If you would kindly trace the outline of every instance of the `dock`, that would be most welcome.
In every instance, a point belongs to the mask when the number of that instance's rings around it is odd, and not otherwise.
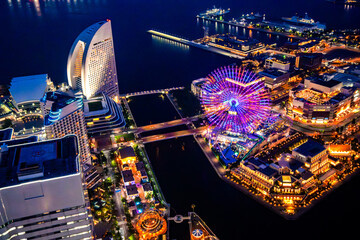
[[[203,20],[215,22],[225,24],[231,26],[243,28],[245,28],[249,30],[265,32],[265,33],[277,35],[281,36],[295,39],[299,40],[303,40],[304,38],[299,37],[289,33],[279,32],[268,30],[265,29],[252,26],[241,25],[231,22],[217,19],[213,18],[197,16],[198,19],[203,19]]]
[[[154,36],[170,40],[183,44],[193,47],[208,51],[222,55],[233,58],[240,59],[244,59],[244,57],[230,52],[225,50],[223,50],[213,47],[199,43],[172,35],[157,31],[153,30],[149,30],[148,33]]]

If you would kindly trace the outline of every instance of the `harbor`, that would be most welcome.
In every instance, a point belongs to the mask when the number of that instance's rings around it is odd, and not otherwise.
[[[164,33],[159,31],[151,30],[147,32],[153,36],[153,37],[157,37],[166,39],[197,48],[215,53],[229,57],[238,59],[242,59],[245,57],[234,53],[207,45],[206,45],[193,41],[182,38],[177,37],[173,35]]]

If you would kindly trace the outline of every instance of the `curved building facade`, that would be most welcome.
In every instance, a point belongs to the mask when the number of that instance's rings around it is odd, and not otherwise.
[[[112,34],[111,22],[108,20],[96,23],[85,29],[78,37],[73,44],[68,57],[67,72],[68,81],[71,88],[81,90],[84,96],[88,99],[102,92],[115,99],[119,94],[115,58]]]

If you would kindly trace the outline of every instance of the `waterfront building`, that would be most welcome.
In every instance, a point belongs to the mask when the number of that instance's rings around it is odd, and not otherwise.
[[[94,97],[90,99],[84,99],[84,115],[88,134],[92,135],[96,134],[107,133],[116,133],[120,131],[124,128],[126,123],[123,115],[121,106],[106,94],[102,93],[100,97]]]
[[[96,23],[85,29],[76,39],[72,46],[68,57],[67,70],[67,76],[70,88],[80,90],[87,99],[91,98],[102,92],[106,93],[111,98],[116,99],[119,97],[119,93],[113,41],[111,22],[109,20]]]
[[[266,163],[258,159],[252,157],[247,160],[241,161],[238,167],[231,170],[231,172],[233,175],[241,178],[249,184],[259,188],[263,190],[267,193],[269,193],[271,188],[272,188],[277,175],[277,171],[273,169]]]
[[[265,60],[265,64],[264,67],[268,69],[271,68],[279,69],[280,70],[285,71],[289,71],[290,69],[290,62],[284,59],[282,59],[278,57],[270,57]]]
[[[47,74],[38,74],[40,75],[35,75],[20,77],[16,77],[11,80],[11,85],[9,90],[14,101],[14,103],[18,110],[20,115],[23,116],[29,114],[41,114],[40,100],[46,92],[53,91],[55,90],[53,83]]]
[[[307,141],[296,148],[292,151],[292,156],[296,159],[304,163],[305,167],[312,173],[316,175],[319,174],[326,172],[329,168],[328,153],[326,148],[321,144],[313,140],[309,139]]]
[[[191,90],[194,95],[195,96],[199,98],[202,96],[202,91],[203,93],[202,86],[207,80],[206,78],[199,78],[201,79],[197,79],[193,81],[192,80],[191,86]]]
[[[232,169],[230,173],[235,177],[243,180],[246,184],[250,185],[258,190],[263,194],[274,199],[282,200],[286,204],[293,204],[302,200],[313,193],[313,191],[317,189],[318,185],[316,179],[320,179],[325,183],[332,182],[336,177],[340,168],[335,166],[339,165],[339,160],[328,155],[328,150],[321,144],[310,138],[292,138],[296,141],[289,146],[283,147],[290,150],[291,154],[283,152],[278,156],[269,155],[265,157],[260,155],[259,157],[251,157],[245,160],[241,161],[237,167]],[[333,149],[349,150],[347,147],[338,146]]]
[[[44,114],[44,119],[45,131],[47,139],[50,139],[63,137],[69,134],[74,134],[78,137],[80,153],[79,156],[84,172],[86,165],[91,165],[91,161],[90,150],[87,133],[84,115],[83,110],[83,102],[82,98],[77,97],[73,97],[65,93],[61,92],[47,92],[41,100],[41,103]]]
[[[265,70],[258,73],[259,77],[263,79],[264,81],[265,86],[271,89],[274,89],[283,85],[289,81],[290,75],[288,72],[278,69],[274,68],[268,68],[270,69],[265,69]]]
[[[118,150],[120,160],[123,166],[125,164],[130,164],[135,162],[137,160],[135,152],[133,148],[131,147],[125,147]]]
[[[228,51],[235,54],[246,57],[247,56],[251,53],[257,52],[264,49],[265,48],[263,44],[257,40],[255,39],[243,39],[231,34],[225,34],[221,35],[216,35],[210,36],[210,42],[208,42],[208,45],[217,48]]]
[[[1,148],[0,185],[0,199],[2,203],[0,206],[0,239],[61,239],[65,238],[74,239],[92,239],[92,235],[91,216],[89,215],[86,207],[85,194],[82,183],[82,179],[79,161],[79,154],[76,136],[72,135],[63,138],[39,142],[27,143],[11,146]]]
[[[296,55],[295,67],[298,69],[300,69],[309,70],[309,71],[318,69],[321,65],[322,64],[323,54],[321,53],[300,53]]]
[[[351,106],[359,100],[356,97],[357,92],[350,88],[344,88],[343,83],[335,80],[324,81],[324,79],[320,77],[310,77],[305,79],[304,83],[289,91],[289,103],[287,109],[288,116],[295,120],[306,123],[320,123],[335,122],[338,118],[343,117],[351,113]]]
[[[350,144],[330,144],[328,147],[329,154],[332,156],[337,157],[349,157],[355,154],[355,151],[352,150]]]

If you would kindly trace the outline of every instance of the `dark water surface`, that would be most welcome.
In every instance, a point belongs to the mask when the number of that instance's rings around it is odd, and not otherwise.
[[[196,14],[214,5],[232,9],[227,18],[237,17],[244,13],[255,12],[266,13],[267,18],[277,18],[307,13],[316,20],[326,23],[329,28],[360,28],[360,8],[349,8],[329,3],[324,0],[258,0],[254,1],[232,0],[215,1],[209,0],[49,0],[1,0],[0,5],[0,18],[2,25],[0,41],[0,75],[1,83],[8,83],[12,77],[32,74],[47,73],[57,84],[66,80],[66,63],[69,50],[74,40],[80,32],[88,26],[100,20],[111,19],[112,23],[120,93],[188,85],[194,79],[205,76],[215,68],[236,62],[231,59],[211,53],[152,38],[146,31],[153,28],[182,36],[189,39],[199,38],[203,35],[202,22],[195,19]],[[357,176],[296,221],[287,221],[280,217],[220,180],[191,136],[190,137],[149,144],[146,147],[163,191],[167,200],[178,213],[183,214],[190,210],[191,203],[196,204],[196,210],[221,239],[332,239],[340,234],[342,239],[347,239],[355,233],[354,239],[358,239],[358,231],[360,208],[360,177]],[[166,120],[171,120],[177,115],[172,111],[153,111],[150,106],[144,110],[134,110],[135,120],[140,125]],[[244,36],[251,36],[265,42],[284,42],[286,39],[255,32],[250,33],[239,28],[230,30]],[[172,235],[178,239],[189,239],[181,235],[188,227],[185,222],[179,229],[171,225]],[[227,26],[210,24],[210,33],[230,31]],[[144,103],[134,103],[138,104],[140,109]]]
[[[185,214],[191,210],[191,203],[196,205],[195,211],[197,212],[220,239],[332,239],[336,236],[343,236],[339,239],[349,239],[357,230],[359,223],[357,219],[360,212],[360,195],[359,191],[360,183],[360,175],[355,176],[349,181],[325,198],[297,220],[286,220],[227,184],[219,178],[195,141],[191,136],[154,143],[146,144],[146,148],[166,199],[171,205],[173,214]],[[186,222],[181,224],[170,224],[171,239],[186,240],[190,238],[183,233],[189,230]]]

